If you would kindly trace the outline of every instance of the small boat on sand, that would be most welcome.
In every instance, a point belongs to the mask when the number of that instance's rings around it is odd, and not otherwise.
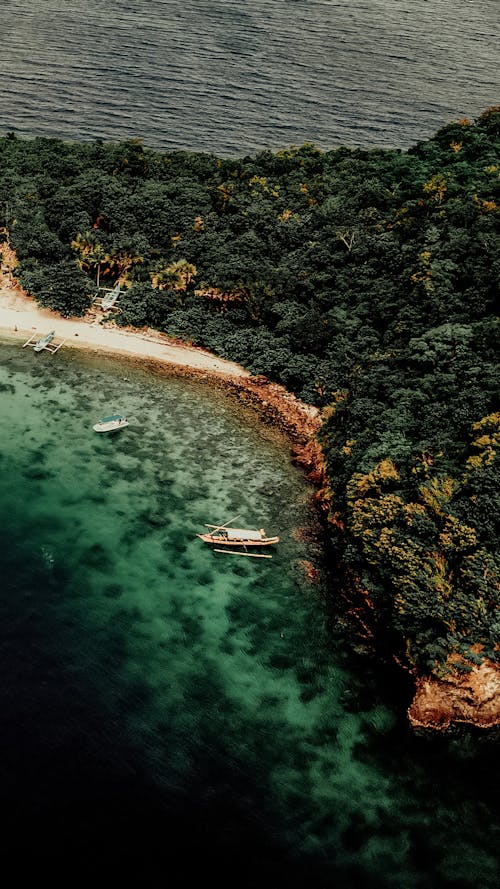
[[[40,353],[45,350],[53,355],[59,350],[66,341],[67,340],[56,341],[55,336],[55,330],[51,331],[41,338],[37,338],[37,334],[32,334],[28,340],[23,344],[23,348],[29,347],[33,348],[34,352]]]
[[[100,433],[105,433],[117,431],[129,425],[128,419],[124,416],[120,415],[114,415],[102,418],[93,426],[93,430]]]
[[[279,536],[268,536],[263,528],[259,529],[247,529],[228,527],[228,523],[218,526],[206,525],[209,531],[197,535],[204,543],[214,544],[217,548],[213,551],[236,555],[250,556],[264,558],[271,558],[271,556],[253,552],[247,552],[247,547],[259,547],[275,545],[280,541]],[[225,547],[221,550],[217,547]]]
[[[102,299],[101,306],[103,310],[108,310],[114,307],[116,302],[120,295],[120,283],[118,282],[116,286],[105,296]]]
[[[43,350],[53,339],[55,335],[55,331],[51,331],[38,341],[34,346],[34,351],[39,352]]]

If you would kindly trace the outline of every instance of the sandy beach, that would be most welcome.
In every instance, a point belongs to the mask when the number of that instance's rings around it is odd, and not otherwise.
[[[18,286],[0,286],[0,332],[24,341],[33,335],[43,335],[54,329],[57,340],[65,340],[65,345],[78,348],[90,347],[105,351],[155,359],[172,364],[232,377],[251,377],[247,371],[235,363],[220,359],[201,349],[173,343],[164,335],[151,330],[135,331],[120,328],[98,319],[82,318],[64,318],[50,310],[42,308],[31,298],[22,293]]]
[[[151,329],[118,328],[101,313],[81,317],[65,318],[50,310],[39,306],[34,299],[28,296],[12,277],[11,270],[4,267],[0,276],[0,333],[11,339],[15,338],[22,344],[30,337],[40,338],[50,331],[55,331],[55,341],[64,341],[63,350],[69,347],[106,352],[169,366],[177,371],[200,377],[210,385],[216,385],[259,410],[263,420],[286,434],[294,444],[296,457],[306,472],[318,473],[318,463],[322,463],[319,454],[319,447],[314,440],[321,423],[320,413],[317,408],[302,403],[282,386],[271,382],[263,377],[255,377],[237,363],[218,358],[206,350],[174,342],[165,335]],[[57,360],[57,356],[45,354],[43,360]]]

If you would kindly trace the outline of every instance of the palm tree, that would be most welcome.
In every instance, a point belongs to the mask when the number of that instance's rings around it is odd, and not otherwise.
[[[152,282],[153,286],[161,290],[168,289],[186,291],[189,285],[193,282],[197,272],[196,267],[185,259],[180,259],[166,266],[162,266],[155,271],[152,275]]]
[[[97,287],[99,287],[101,265],[109,259],[103,246],[97,239],[93,232],[87,232],[83,235],[79,232],[71,243],[71,247],[79,256],[78,263],[81,269],[89,273],[92,269],[97,269],[96,278]]]
[[[120,249],[110,257],[110,265],[116,270],[119,279],[125,279],[129,270],[133,266],[144,262],[144,257],[132,249]]]
[[[108,260],[109,258],[101,244],[97,243],[94,248],[90,256],[90,260],[92,267],[97,267],[96,284],[99,289],[100,279],[101,266],[103,262]]]
[[[71,247],[79,256],[78,263],[83,270],[88,273],[96,268],[96,282],[98,288],[100,283],[101,271],[106,275],[114,275],[117,279],[125,278],[126,274],[133,265],[144,262],[143,256],[131,248],[120,248],[109,254],[98,240],[94,232],[89,231],[83,234],[79,233],[71,243]]]

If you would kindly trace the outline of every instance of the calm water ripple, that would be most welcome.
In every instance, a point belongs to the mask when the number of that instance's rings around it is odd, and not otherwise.
[[[2,7],[2,53],[0,61],[0,133],[54,136],[73,140],[142,138],[148,146],[164,149],[185,148],[231,155],[311,141],[326,149],[345,144],[354,147],[408,147],[454,118],[474,117],[500,99],[498,52],[500,6],[497,0],[479,0],[463,3],[458,14],[456,0],[356,0],[340,2],[329,0],[189,0],[139,0],[133,4],[112,0],[69,4],[64,0],[4,0]]]

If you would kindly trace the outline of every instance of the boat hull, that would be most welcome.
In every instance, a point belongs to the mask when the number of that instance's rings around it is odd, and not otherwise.
[[[112,432],[117,431],[129,425],[128,421],[120,421],[122,422],[104,423],[98,423],[93,426],[93,431],[100,433],[108,433]]]
[[[197,536],[206,543],[231,547],[257,547],[274,545],[278,543],[280,539],[278,536],[266,538],[262,538],[257,540],[253,539],[228,539],[221,536],[206,534],[198,534]]]
[[[34,351],[37,352],[43,351],[48,344],[51,343],[56,333],[52,332],[44,337],[36,343],[34,347]]]

